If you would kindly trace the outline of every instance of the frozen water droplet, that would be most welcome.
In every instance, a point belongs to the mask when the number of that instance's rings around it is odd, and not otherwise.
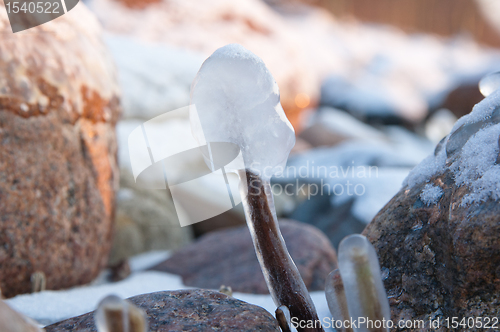
[[[500,89],[500,72],[496,72],[491,74],[490,74],[481,79],[479,83],[479,88],[484,97],[488,97],[490,94],[499,89]]]

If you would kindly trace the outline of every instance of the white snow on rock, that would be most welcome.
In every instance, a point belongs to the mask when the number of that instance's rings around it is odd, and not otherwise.
[[[403,186],[408,186],[411,188],[420,183],[424,182],[428,182],[433,175],[443,170],[446,162],[446,152],[444,148],[442,148],[437,155],[431,155],[426,158],[411,171],[403,182]]]
[[[262,60],[254,54],[238,44],[230,44],[218,49],[204,62],[192,84],[191,97],[191,108],[190,117],[193,129],[193,133],[201,146],[206,142],[227,142],[236,144],[240,147],[246,168],[250,168],[267,178],[275,174],[277,170],[283,169],[291,149],[295,143],[295,132],[287,118],[280,103],[280,98],[278,85]]]
[[[497,90],[474,107],[471,113],[459,119],[448,136],[443,139],[436,148],[435,154],[428,157],[413,169],[405,180],[403,185],[411,188],[423,182],[427,182],[435,175],[441,174],[448,168],[453,172],[455,184],[459,186],[467,186],[471,192],[464,197],[460,205],[483,202],[490,198],[496,200],[500,199],[500,167],[497,163],[499,156],[500,120],[500,90]]]
[[[433,205],[431,204],[436,204],[443,194],[443,190],[438,186],[431,184],[426,184],[420,195],[420,199],[428,206]]]
[[[467,185],[470,189],[470,193],[464,196],[461,205],[466,205],[472,203],[477,203],[485,201],[489,198],[496,200],[500,199],[500,165],[496,164],[499,153],[500,123],[481,130],[476,134],[464,145],[461,155],[449,168],[455,173],[455,183],[460,186]]]

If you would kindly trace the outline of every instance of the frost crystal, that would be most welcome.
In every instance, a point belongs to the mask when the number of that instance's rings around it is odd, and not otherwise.
[[[438,186],[432,185],[434,184],[426,184],[420,196],[420,198],[428,207],[432,204],[436,204],[443,194],[443,190]]]
[[[237,44],[230,44],[215,51],[203,64],[192,85],[191,94],[191,111],[190,115],[194,134],[199,143],[210,142],[229,142],[238,145],[241,149],[246,168],[250,168],[265,179],[283,170],[290,151],[295,143],[295,136],[293,128],[287,119],[280,103],[279,89],[273,77],[261,59],[243,47]]]

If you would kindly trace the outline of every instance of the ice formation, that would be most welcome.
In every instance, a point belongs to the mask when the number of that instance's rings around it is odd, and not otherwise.
[[[251,168],[255,173],[266,179],[283,169],[291,149],[295,143],[295,137],[294,130],[284,113],[280,101],[279,89],[273,77],[261,59],[240,45],[236,44],[231,44],[218,49],[204,62],[192,84],[191,93],[191,108],[190,117],[195,138],[203,145],[207,142],[228,142],[238,145],[242,152],[243,158],[247,169]]]
[[[283,332],[291,332],[291,327],[290,329],[291,323],[291,318],[289,309],[286,306],[282,305],[277,308],[275,312],[276,318],[280,327],[282,331]]]
[[[484,97],[488,97],[490,94],[499,89],[500,89],[500,72],[495,72],[484,77],[479,83],[479,88]]]
[[[124,300],[117,296],[113,295],[109,295],[100,302],[95,314],[95,322],[98,332],[147,332],[147,325],[145,312],[129,302]]]
[[[329,309],[334,320],[343,322],[346,321],[350,321],[350,317],[348,309],[346,295],[340,272],[337,268],[329,274],[326,280],[325,285],[325,294],[327,301]],[[349,332],[353,330],[350,328],[346,328],[343,323],[342,326],[336,329],[339,332]]]
[[[358,325],[355,331],[389,331],[389,328],[370,328],[369,323],[361,324],[359,318],[365,318],[374,322],[380,322],[390,320],[390,309],[388,299],[382,282],[379,262],[374,248],[370,242],[362,235],[355,234],[347,237],[339,244],[339,269],[344,286],[346,299],[350,317],[358,321]]]
[[[420,195],[420,199],[428,206],[432,204],[436,204],[443,194],[443,190],[438,186],[428,183],[430,184],[426,184]]]
[[[454,126],[450,134],[437,145],[434,155],[429,156],[410,172],[403,185],[411,188],[420,183],[429,181],[432,176],[444,173],[447,167],[453,173],[455,184],[459,186],[467,185],[470,191],[461,201],[462,206],[469,204],[482,202],[490,198],[496,200],[500,199],[500,169],[499,160],[500,114],[500,91],[498,88],[473,108],[471,113],[459,119]]]

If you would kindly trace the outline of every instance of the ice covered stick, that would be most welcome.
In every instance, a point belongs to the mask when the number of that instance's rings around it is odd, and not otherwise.
[[[337,332],[352,332],[353,330],[346,324],[343,322],[350,321],[350,317],[346,298],[344,285],[340,273],[341,272],[337,269],[330,273],[327,277],[325,285],[325,293],[327,301],[328,306],[333,319],[340,322],[336,327]]]
[[[146,316],[143,310],[137,307],[131,303],[114,295],[110,295],[103,299],[99,304],[95,314],[95,322],[98,332],[147,332],[147,323]]]
[[[194,135],[200,144],[215,142],[229,142],[239,147],[243,160],[242,164],[224,165],[225,171],[234,171],[239,175],[242,200],[247,222],[251,233],[257,256],[269,290],[277,307],[284,305],[289,309],[291,316],[301,320],[319,322],[313,303],[302,279],[287,250],[279,229],[269,182],[272,175],[283,170],[290,151],[295,142],[295,133],[281,106],[278,87],[273,77],[261,59],[240,45],[232,44],[218,49],[203,64],[192,84],[190,116]],[[211,153],[212,172],[222,166]],[[308,331],[322,331],[321,326]],[[298,329],[303,332],[309,329]]]
[[[280,306],[275,310],[276,318],[277,320],[282,332],[291,332],[290,326],[291,324],[290,320],[291,320],[290,316],[290,312],[286,306]]]
[[[496,90],[500,89],[500,72],[497,72],[490,74],[481,79],[479,83],[479,88],[484,97],[487,97]]]
[[[380,268],[377,256],[374,248],[370,242],[364,236],[356,234],[349,236],[342,240],[339,246],[339,268],[345,290],[349,314],[353,320],[357,320],[358,324],[353,331],[366,332],[364,331],[376,332],[389,331],[387,321],[390,320],[390,309],[388,299],[382,282]]]

